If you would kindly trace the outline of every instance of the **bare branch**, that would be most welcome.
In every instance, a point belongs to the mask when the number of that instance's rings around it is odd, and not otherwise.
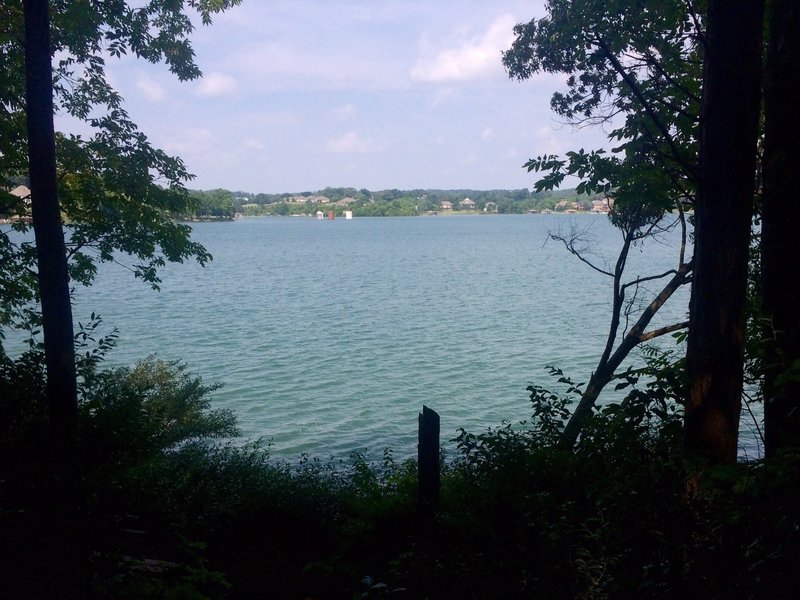
[[[584,263],[594,270],[609,277],[614,277],[613,273],[599,267],[585,257],[588,252],[588,248],[578,248],[576,243],[588,241],[584,238],[586,231],[578,231],[573,228],[570,232],[569,236],[564,236],[559,233],[548,232],[548,238],[553,240],[562,242],[568,251]]]
[[[677,274],[677,272],[674,268],[660,274],[642,277],[632,280],[626,283],[621,286],[623,290],[629,287],[634,286],[638,286],[642,283],[649,281],[660,279],[668,276]]]
[[[634,347],[641,343],[645,329],[655,314],[679,287],[687,283],[692,267],[691,263],[684,263],[660,292],[642,312],[639,318],[632,328],[625,335],[616,351],[609,355],[610,348],[608,346],[582,395],[578,405],[563,431],[560,446],[570,449],[575,443],[601,391],[613,376],[616,370]],[[617,331],[614,323],[619,321],[619,305],[615,304],[615,312],[612,318],[612,330]]]
[[[657,337],[687,328],[689,324],[688,320],[678,323],[666,326],[641,334],[640,338],[640,342],[648,341]]]
[[[686,219],[684,210],[682,204],[679,202],[675,202],[679,213],[679,218],[681,226],[681,242],[679,258],[679,265],[683,265],[685,261],[685,254],[687,238],[688,236]]]
[[[681,266],[662,290],[643,311],[638,320],[609,361],[612,371],[616,369],[634,346],[638,344],[645,329],[654,315],[679,287],[687,283],[687,277],[691,271],[692,266],[690,262]]]

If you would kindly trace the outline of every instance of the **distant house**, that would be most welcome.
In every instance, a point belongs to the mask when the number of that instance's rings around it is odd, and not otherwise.
[[[336,206],[347,206],[355,203],[357,199],[350,197],[346,197],[339,200],[334,203]]]
[[[607,213],[609,209],[607,200],[592,200],[592,212],[599,213]]]
[[[577,203],[573,201],[562,200],[555,205],[555,210],[560,212],[567,211],[571,211],[569,210],[576,211]]]
[[[7,219],[6,208],[0,213],[0,223],[7,223],[19,220],[30,221],[31,203],[31,191],[27,186],[21,185],[16,187],[8,193],[13,196],[22,200],[22,203],[24,208],[23,212],[28,216],[21,217],[16,214],[14,214]],[[19,209],[13,206],[6,207],[12,212],[8,214],[17,213]]]
[[[443,200],[440,205],[442,210],[453,210],[453,203],[447,200]]]
[[[26,205],[30,205],[31,190],[27,186],[21,185],[15,188],[8,193],[19,198],[25,200]]]
[[[330,203],[330,199],[324,196],[318,195],[310,195],[306,196],[300,195],[296,195],[288,198],[287,201],[291,203],[304,203],[309,202],[317,204],[325,204]]]
[[[468,197],[461,201],[459,205],[461,209],[470,210],[475,209],[476,203]]]

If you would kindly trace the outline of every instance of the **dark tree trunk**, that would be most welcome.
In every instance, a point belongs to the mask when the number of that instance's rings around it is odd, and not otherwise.
[[[687,449],[709,463],[732,463],[736,460],[743,377],[743,349],[745,337],[745,309],[749,240],[752,214],[760,100],[761,44],[763,0],[710,0],[708,7],[708,22],[701,121],[700,172],[696,208],[694,271],[690,307],[690,322],[687,352],[687,368],[690,389],[685,412],[685,441]]]
[[[800,204],[796,199],[800,184],[800,154],[797,149],[800,138],[800,112],[797,105],[797,92],[800,88],[800,5],[794,0],[770,0],[764,90],[765,130],[763,211],[761,251],[762,266],[763,306],[768,343],[764,389],[765,452],[770,457],[780,448],[800,445],[800,382],[779,383],[778,377],[800,357],[800,243],[797,232]]]
[[[61,439],[73,430],[77,414],[77,396],[73,328],[64,237],[56,189],[56,166],[53,115],[53,94],[48,6],[47,0],[24,0],[27,125],[33,223],[36,241],[47,376],[47,394],[54,437]]]

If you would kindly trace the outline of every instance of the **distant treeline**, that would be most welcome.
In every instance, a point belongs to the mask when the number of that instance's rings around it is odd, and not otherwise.
[[[591,210],[593,196],[578,195],[575,189],[548,191],[532,193],[528,189],[504,190],[483,190],[461,189],[451,190],[423,189],[405,190],[393,189],[377,191],[344,187],[327,187],[321,190],[278,194],[254,193],[221,189],[190,192],[196,203],[195,214],[181,216],[202,219],[231,219],[237,214],[248,216],[313,214],[319,211],[341,213],[345,210],[351,210],[355,216],[412,216],[440,212],[523,213],[533,210],[564,210],[571,207],[580,210]]]

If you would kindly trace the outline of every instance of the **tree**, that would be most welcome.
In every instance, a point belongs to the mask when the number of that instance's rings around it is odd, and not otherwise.
[[[192,198],[196,201],[195,216],[202,217],[208,217],[226,219],[232,219],[235,213],[234,202],[234,196],[232,192],[222,189],[216,189],[208,191],[195,191],[190,194]]]
[[[78,405],[72,318],[67,261],[57,193],[55,143],[53,119],[53,91],[51,75],[50,40],[50,25],[47,0],[24,0],[25,40],[25,79],[26,119],[33,222],[37,252],[38,280],[44,337],[44,351],[47,374],[46,393],[53,437],[58,451],[64,452],[76,424]]]
[[[574,446],[602,390],[613,380],[619,368],[632,350],[640,344],[686,327],[686,321],[647,331],[652,319],[678,288],[687,283],[692,269],[691,262],[686,260],[686,224],[682,214],[678,220],[682,229],[682,241],[676,268],[652,276],[636,277],[625,282],[625,269],[630,251],[635,245],[656,234],[660,227],[660,218],[651,221],[622,223],[618,225],[623,237],[623,244],[612,271],[597,267],[585,257],[586,252],[578,246],[583,240],[581,232],[572,231],[567,237],[557,233],[551,233],[550,238],[563,242],[567,249],[589,266],[612,279],[612,315],[605,346],[600,358],[585,387],[581,392],[578,404],[567,423],[562,436],[562,445],[568,447]],[[668,280],[659,293],[655,294],[637,316],[632,314],[641,286],[647,282],[666,278]],[[631,297],[625,296],[632,291]]]
[[[793,199],[800,186],[800,171],[797,164],[797,141],[800,137],[800,116],[796,104],[796,90],[800,88],[800,7],[790,0],[769,0],[764,88],[764,118],[765,136],[763,166],[764,183],[762,205],[761,256],[764,330],[767,342],[768,358],[764,376],[764,409],[765,449],[768,456],[774,455],[781,448],[800,445],[800,330],[800,285],[800,246],[796,239],[796,225],[800,205]]]
[[[136,276],[158,287],[158,268],[167,262],[194,259],[204,264],[211,257],[204,248],[189,239],[190,228],[172,221],[170,214],[190,211],[192,202],[184,185],[191,177],[182,161],[154,148],[125,113],[122,99],[111,86],[105,72],[106,61],[129,53],[154,63],[163,61],[181,81],[200,77],[188,38],[193,29],[190,12],[198,12],[204,24],[210,23],[213,14],[236,4],[241,0],[193,0],[186,2],[155,0],[143,6],[131,6],[123,2],[51,2],[50,48],[45,57],[56,57],[52,63],[53,92],[51,102],[55,109],[85,122],[93,133],[88,136],[56,134],[57,182],[61,216],[66,224],[66,250],[70,280],[88,285],[94,277],[97,261],[118,261],[126,255]],[[0,2],[0,175],[5,180],[28,172],[25,88],[25,50],[23,13],[18,3]],[[40,300],[39,273],[37,245],[0,230],[0,343],[3,329],[36,330],[43,316],[32,305]],[[6,210],[24,217],[26,210],[23,201],[17,198]],[[29,226],[23,221],[13,227],[24,232]],[[1,342],[0,360],[9,360]]]
[[[554,94],[550,105],[556,113],[574,126],[610,124],[609,140],[619,142],[612,154],[601,150],[568,152],[565,158],[545,154],[525,163],[526,169],[545,173],[535,185],[535,193],[556,188],[568,175],[580,178],[577,193],[602,194],[614,203],[610,217],[623,235],[622,249],[612,270],[599,267],[585,257],[583,232],[554,233],[551,237],[564,243],[569,252],[612,279],[612,316],[605,349],[563,434],[563,445],[573,446],[602,389],[612,380],[623,360],[639,343],[686,326],[681,322],[655,331],[645,331],[652,318],[678,287],[691,281],[692,261],[685,256],[686,224],[683,211],[692,204],[695,189],[701,55],[703,50],[702,19],[691,2],[675,0],[649,4],[634,1],[608,2],[597,0],[552,0],[546,18],[515,26],[516,42],[502,59],[511,76],[523,80],[542,72],[567,74],[567,91]],[[683,242],[673,270],[625,281],[625,269],[630,248],[657,231],[662,217],[671,209],[679,213],[673,224],[683,227]],[[644,281],[667,280],[637,317],[630,312]]]
[[[548,4],[548,17],[515,26],[516,40],[502,58],[510,76],[523,80],[539,72],[568,74],[566,91],[554,93],[551,102],[552,110],[572,126],[612,125],[608,140],[620,142],[612,157],[604,151],[567,153],[566,160],[544,156],[526,163],[526,167],[549,173],[535,184],[535,192],[560,185],[568,173],[584,179],[577,192],[608,191],[612,188],[604,170],[628,166],[636,172],[626,182],[629,188],[647,179],[651,188],[657,183],[666,192],[661,200],[670,203],[676,198],[691,197],[696,167],[697,128],[699,111],[703,35],[701,19],[691,1],[669,0],[647,3],[630,0],[610,3],[599,0],[554,0]],[[625,189],[616,188],[617,196]]]
[[[763,2],[731,2],[727,0],[710,0],[708,8],[701,125],[700,167],[695,219],[695,260],[690,309],[687,363],[690,390],[685,409],[685,439],[687,448],[711,463],[736,462],[743,379],[743,362],[748,258],[754,191],[761,76],[761,39]]]

